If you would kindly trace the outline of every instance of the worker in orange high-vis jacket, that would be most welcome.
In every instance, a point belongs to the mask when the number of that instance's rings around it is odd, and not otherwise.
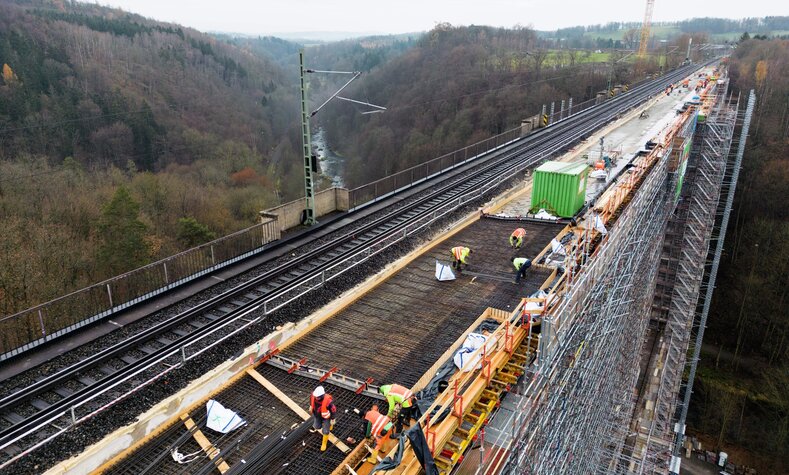
[[[335,418],[337,409],[333,402],[332,396],[326,393],[323,386],[317,386],[310,396],[310,406],[309,411],[313,417],[313,426],[311,432],[315,432],[320,429],[323,435],[321,447],[321,451],[326,451],[329,435],[335,424]]]
[[[451,249],[451,253],[454,260],[453,264],[453,268],[457,270],[457,271],[461,271],[461,265],[464,264],[469,265],[466,261],[468,257],[472,252],[470,248],[462,246],[456,246]]]
[[[364,418],[367,422],[365,436],[374,438],[376,442],[375,447],[368,460],[369,463],[376,464],[378,463],[377,455],[384,445],[391,438],[393,425],[390,417],[380,413],[377,405],[373,405],[371,409],[365,414]]]
[[[509,239],[511,247],[518,249],[520,248],[523,242],[526,232],[524,228],[516,228],[512,233]]]

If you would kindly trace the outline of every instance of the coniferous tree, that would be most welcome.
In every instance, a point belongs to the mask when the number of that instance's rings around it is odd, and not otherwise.
[[[139,220],[139,204],[135,202],[127,189],[121,185],[117,190],[111,200],[104,206],[98,228],[98,234],[100,242],[98,252],[98,259],[101,266],[113,274],[125,272],[141,266],[147,263],[150,257],[150,247],[145,239],[147,226]]]

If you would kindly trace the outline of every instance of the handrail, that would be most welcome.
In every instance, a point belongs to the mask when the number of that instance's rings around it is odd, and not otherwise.
[[[0,317],[0,362],[7,359],[147,299],[264,250],[266,245],[281,238],[276,217],[267,216],[265,221],[133,270],[89,286],[8,316]]]

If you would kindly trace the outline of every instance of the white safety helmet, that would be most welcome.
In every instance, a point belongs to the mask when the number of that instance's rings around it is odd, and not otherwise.
[[[313,392],[312,395],[317,398],[323,396],[325,393],[323,386],[317,386]]]

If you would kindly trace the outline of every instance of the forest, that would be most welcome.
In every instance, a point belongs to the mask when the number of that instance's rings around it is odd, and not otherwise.
[[[271,37],[246,38],[207,35],[178,25],[158,22],[115,9],[69,1],[17,0],[0,3],[0,217],[6,230],[0,236],[0,313],[5,316],[255,223],[259,211],[293,199],[302,193],[297,75],[299,45]],[[586,98],[605,84],[605,65],[572,68],[581,53],[567,53],[566,71],[547,61],[550,45],[527,29],[461,28],[443,24],[425,36],[403,35],[367,38],[307,47],[308,66],[318,69],[359,70],[364,74],[348,93],[390,107],[390,114],[372,120],[350,107],[333,104],[314,119],[314,128],[326,126],[331,143],[348,157],[347,182],[354,186],[518,125],[525,110],[535,114],[543,102],[567,97]],[[317,105],[342,83],[315,74],[310,79],[311,102]],[[616,68],[616,81],[627,81],[627,66]]]
[[[297,197],[300,187],[298,117],[296,84],[272,58],[178,25],[160,23],[120,11],[84,3],[23,0],[0,3],[0,202],[0,217],[4,230],[0,237],[0,314],[6,315],[255,223],[259,211]]]
[[[690,410],[689,429],[704,435],[708,446],[726,450],[742,463],[757,467],[760,473],[788,473],[789,469],[789,315],[786,308],[789,303],[789,199],[789,40],[751,40],[741,41],[728,62],[733,90],[743,93],[743,103],[749,90],[755,90],[757,99],[723,256],[705,337]]]

